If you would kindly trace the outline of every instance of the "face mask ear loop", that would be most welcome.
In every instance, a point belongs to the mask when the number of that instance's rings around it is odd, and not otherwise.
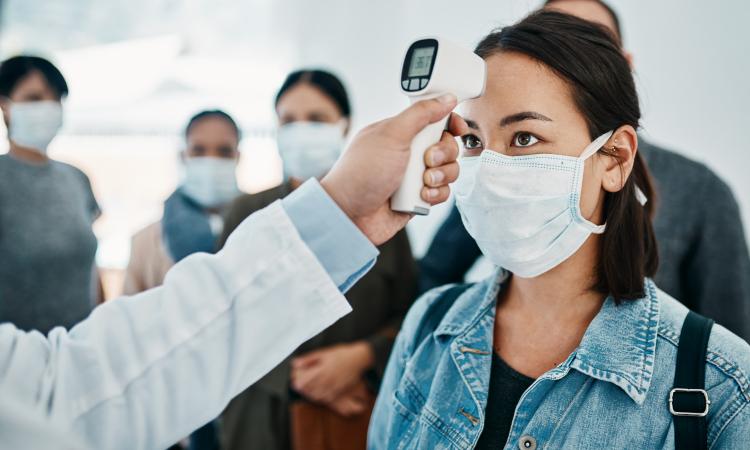
[[[610,131],[600,136],[593,141],[584,149],[579,157],[582,167],[584,161],[585,161],[594,154],[598,152],[609,139],[613,135],[614,131]],[[589,221],[582,216],[579,207],[576,205],[577,215],[579,220],[586,224],[590,231],[595,234],[602,234],[605,230],[607,224],[597,225]],[[578,176],[578,192],[580,198],[581,187],[583,176],[582,170]]]
[[[635,189],[635,196],[638,202],[639,202],[641,206],[645,206],[648,201],[648,197],[645,194],[640,188],[640,187],[636,186]]]
[[[598,152],[609,139],[613,135],[614,131],[610,131],[600,136],[593,141],[584,149],[579,158],[583,160],[586,160],[593,155]]]

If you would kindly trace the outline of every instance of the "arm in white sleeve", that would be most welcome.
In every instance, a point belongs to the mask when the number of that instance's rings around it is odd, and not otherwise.
[[[293,193],[281,201],[304,241],[311,249],[323,266],[326,271],[342,292],[345,292],[373,267],[378,251],[347,217],[329,196],[328,196],[315,178],[307,181]],[[355,267],[361,268],[353,273]]]
[[[307,246],[284,207],[294,210],[294,206],[278,202],[248,218],[230,238],[223,250],[216,255],[197,254],[183,260],[170,271],[163,286],[136,296],[118,299],[95,309],[91,316],[69,331],[54,329],[47,338],[37,332],[25,333],[8,324],[0,326],[0,399],[9,397],[53,421],[60,429],[72,429],[94,449],[163,449],[218,415],[232,398],[270,370],[300,345],[350,311],[350,307],[316,255],[329,252],[352,256],[351,249],[334,239]],[[360,244],[360,258],[351,258],[347,279],[362,274],[372,263],[374,249],[361,234],[354,240]],[[301,192],[311,202],[319,201],[323,191]],[[326,221],[349,220],[338,211],[339,216],[323,216]]]

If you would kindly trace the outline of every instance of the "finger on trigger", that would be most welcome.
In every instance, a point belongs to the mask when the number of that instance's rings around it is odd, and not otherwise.
[[[440,142],[428,148],[424,155],[424,163],[427,168],[438,167],[446,162],[448,158],[448,150],[442,142]]]
[[[461,136],[472,133],[472,130],[461,116],[454,112],[452,113],[448,122],[448,132],[454,136]]]
[[[460,152],[459,145],[456,139],[453,135],[446,131],[445,131],[442,138],[440,143],[447,155],[447,157],[442,164],[450,163],[456,161]]]
[[[444,202],[447,200],[450,194],[450,190],[449,186],[443,186],[439,187],[423,187],[421,193],[422,199],[432,205]]]
[[[430,187],[440,187],[452,183],[457,179],[459,171],[459,165],[455,161],[441,166],[437,168],[429,169],[425,172],[423,179],[425,186]]]

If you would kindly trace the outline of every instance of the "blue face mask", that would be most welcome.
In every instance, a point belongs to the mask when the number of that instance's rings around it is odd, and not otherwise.
[[[190,157],[185,160],[185,174],[181,189],[186,195],[205,208],[213,208],[224,206],[240,194],[236,179],[236,171],[237,163],[235,159],[208,157]]]

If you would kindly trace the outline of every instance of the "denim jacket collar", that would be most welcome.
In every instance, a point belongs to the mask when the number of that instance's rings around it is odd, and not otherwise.
[[[646,294],[644,298],[633,301],[625,301],[617,305],[611,297],[607,298],[602,308],[588,328],[572,362],[571,367],[594,378],[610,382],[620,387],[639,405],[643,403],[652,379],[659,322],[660,306],[655,285],[652,281],[647,279],[644,283]]]
[[[593,378],[612,383],[619,387],[637,404],[643,404],[652,379],[659,320],[659,304],[656,288],[651,280],[645,280],[646,296],[639,300],[622,302],[617,306],[611,297],[606,299],[600,311],[589,326],[579,346],[563,365],[552,370],[557,372],[572,368]],[[497,295],[510,274],[499,268],[494,275],[486,280],[473,286],[456,300],[435,331],[435,336],[463,336],[470,332],[474,336],[476,327],[494,327],[494,320],[481,320],[489,314],[493,316]],[[490,337],[488,351],[492,351],[492,329],[479,334]],[[477,305],[476,299],[481,296],[482,301]]]

